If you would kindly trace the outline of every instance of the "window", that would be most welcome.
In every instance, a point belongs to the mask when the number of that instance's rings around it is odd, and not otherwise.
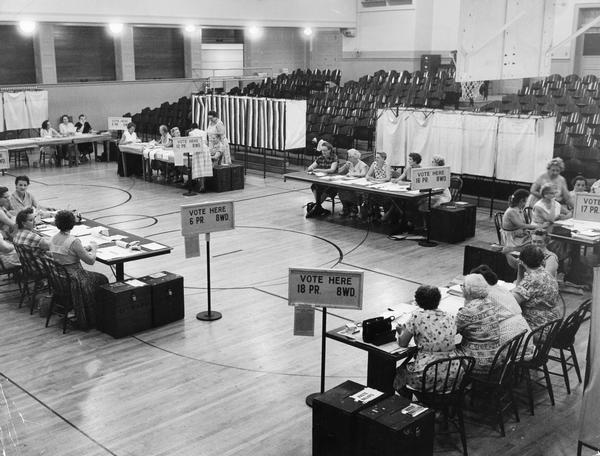
[[[584,35],[583,50],[583,56],[600,56],[600,33],[587,33]]]
[[[184,62],[184,47],[182,31],[178,28],[154,27],[140,27],[133,28],[136,79],[160,79],[181,78],[185,77]]]
[[[57,82],[78,82],[116,80],[115,59],[113,38],[108,34],[105,27],[97,26],[76,26],[54,25],[54,38],[57,78]]]
[[[0,84],[6,85],[19,84],[27,84],[36,83],[35,56],[34,58],[33,38],[23,36],[17,29],[16,25],[0,25]]]

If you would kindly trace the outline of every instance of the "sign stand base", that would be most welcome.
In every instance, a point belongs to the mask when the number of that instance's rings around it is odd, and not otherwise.
[[[318,392],[316,393],[312,393],[307,396],[305,400],[306,405],[311,408],[312,408],[314,398],[319,396],[323,393]]]
[[[418,244],[423,247],[434,247],[438,245],[438,243],[430,240],[420,240]]]
[[[205,311],[198,313],[196,316],[197,319],[203,321],[214,321],[222,318],[222,314],[220,312],[214,311]]]

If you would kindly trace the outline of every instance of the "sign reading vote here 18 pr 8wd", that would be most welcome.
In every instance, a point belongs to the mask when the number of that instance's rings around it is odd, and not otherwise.
[[[219,202],[200,203],[181,205],[181,219],[182,235],[187,236],[234,229],[234,206],[233,201],[223,201]]]
[[[289,268],[288,295],[288,305],[306,304],[324,307],[355,309],[362,310],[363,286],[363,272],[359,271],[320,269]]]
[[[450,167],[446,166],[442,167],[435,166],[437,167],[411,168],[411,184],[410,186],[412,190],[447,188],[450,186],[450,182],[451,174]]]

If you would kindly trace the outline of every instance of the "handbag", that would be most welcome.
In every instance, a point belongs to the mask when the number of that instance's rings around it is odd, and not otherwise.
[[[362,326],[363,342],[370,343],[377,345],[381,345],[385,343],[393,341],[395,338],[395,332],[392,328],[392,322],[394,317],[385,318],[380,316],[380,317],[371,318],[363,321]]]

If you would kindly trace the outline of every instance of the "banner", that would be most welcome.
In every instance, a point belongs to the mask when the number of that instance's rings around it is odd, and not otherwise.
[[[579,428],[579,441],[585,445],[594,448],[600,448],[600,427],[598,424],[600,421],[600,313],[597,308],[600,304],[600,267],[595,267],[594,272],[590,326],[590,335],[588,349],[588,355],[586,367],[586,381],[583,394]]]

